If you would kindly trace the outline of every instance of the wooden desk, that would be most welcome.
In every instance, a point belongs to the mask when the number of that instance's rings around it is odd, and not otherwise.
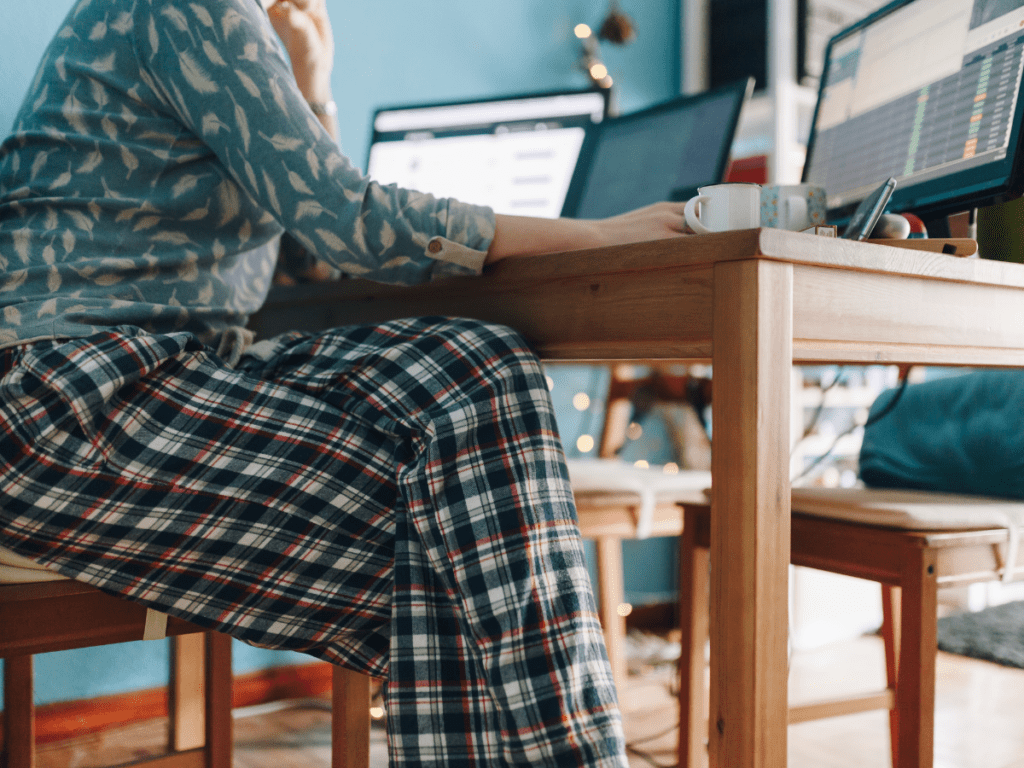
[[[844,241],[776,230],[749,230],[505,262],[481,278],[450,281],[412,289],[399,289],[353,281],[280,290],[252,325],[263,336],[291,328],[315,328],[413,315],[458,314],[504,323],[526,334],[545,358],[567,360],[712,360],[714,373],[714,432],[712,517],[710,765],[725,768],[780,768],[786,764],[788,575],[790,531],[789,430],[791,365],[795,362],[918,363],[941,365],[1024,366],[1024,266],[949,256],[921,249],[941,247],[926,241],[903,241],[901,247]]]

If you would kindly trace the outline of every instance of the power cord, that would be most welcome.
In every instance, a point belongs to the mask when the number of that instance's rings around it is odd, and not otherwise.
[[[813,433],[817,426],[824,409],[826,394],[839,384],[846,366],[840,366],[836,371],[834,377],[830,383],[821,389],[821,398],[808,424],[794,447],[792,455],[795,454],[795,451],[799,444]]]
[[[854,423],[851,427],[838,435],[824,453],[819,456],[799,474],[790,481],[794,483],[805,478],[833,452],[843,438],[851,434],[859,428],[866,428],[875,424],[890,413],[898,403],[904,392],[909,381],[909,374],[914,366],[909,366],[901,370],[899,387],[888,404],[881,411],[867,419],[863,425]]]

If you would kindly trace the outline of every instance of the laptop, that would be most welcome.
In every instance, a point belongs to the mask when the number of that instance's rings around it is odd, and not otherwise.
[[[637,112],[605,120],[592,127],[582,148],[562,210],[564,217],[592,219],[617,215],[655,202],[687,200],[697,193],[698,187],[723,181],[742,108],[753,90],[754,78],[747,78],[696,95],[682,96]]]
[[[528,94],[472,101],[385,107],[375,110],[366,172],[378,182],[492,207],[498,213],[552,218],[559,217],[588,129],[604,120],[608,110],[608,92],[589,89]]]

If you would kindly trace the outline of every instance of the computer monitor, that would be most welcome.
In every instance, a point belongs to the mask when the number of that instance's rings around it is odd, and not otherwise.
[[[366,173],[376,181],[492,207],[497,213],[554,218],[559,216],[588,127],[605,119],[609,97],[604,89],[530,94],[464,102],[379,108],[374,115]]]
[[[1024,189],[1020,136],[1023,104],[1020,95],[1024,47],[1024,0],[898,0],[833,36],[828,45],[803,176],[805,182],[825,187],[830,221],[845,225],[857,203],[891,175],[898,183],[888,208],[895,212],[913,212],[927,220],[1017,197]]]
[[[628,115],[608,119],[592,130],[582,151],[563,211],[564,216],[578,218],[601,218],[619,214],[652,203],[668,200],[685,200],[697,193],[697,187],[723,181],[742,106],[752,91],[754,81],[749,78],[696,95],[679,97]]]

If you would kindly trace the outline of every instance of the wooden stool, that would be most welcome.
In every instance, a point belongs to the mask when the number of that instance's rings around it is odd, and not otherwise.
[[[148,611],[142,606],[108,595],[86,584],[64,579],[39,583],[0,584],[0,658],[4,658],[4,750],[7,768],[33,768],[34,758],[33,654],[143,639]],[[226,635],[209,631],[170,616],[167,621],[167,635],[172,637],[171,681],[169,687],[169,754],[138,761],[132,765],[158,765],[162,768],[231,768],[231,639]]]
[[[151,632],[155,612],[76,581],[63,578],[0,549],[0,658],[4,659],[3,766],[7,768],[33,768],[34,760],[33,654],[144,639],[148,622]],[[166,617],[166,635],[172,638],[169,696],[169,753],[130,764],[163,768],[232,768],[232,708],[231,638],[173,617]],[[369,768],[370,677],[334,666],[332,701],[332,768]]]
[[[659,536],[680,536],[683,521],[679,503],[692,501],[698,503],[703,499],[703,492],[710,484],[710,471],[685,469],[669,475],[658,469],[639,468],[616,458],[628,438],[630,423],[645,413],[659,413],[672,406],[694,407],[694,403],[705,404],[711,401],[711,380],[654,368],[637,375],[638,370],[632,365],[611,365],[609,384],[605,396],[597,459],[569,459],[568,467],[583,537],[595,541],[598,608],[614,678],[620,687],[625,681],[627,673],[625,646],[626,629],[622,540]],[[670,418],[664,418],[677,467],[685,465],[686,440]],[[710,443],[700,427],[700,448],[706,449],[710,463]]]
[[[821,702],[790,708],[790,723],[882,708],[889,710],[892,760],[894,768],[924,768],[932,765],[937,641],[937,589],[941,587],[1012,578],[1024,572],[1024,560],[1020,556],[1016,538],[1024,519],[1024,503],[979,497],[909,491],[862,489],[793,489],[791,563],[877,582],[882,584],[887,690],[850,699]],[[705,645],[708,635],[708,549],[710,545],[710,510],[707,502],[686,505],[681,550],[680,620],[682,624],[679,765],[695,767],[705,764],[707,724],[704,681]]]
[[[638,468],[614,459],[569,460],[568,467],[583,538],[596,541],[596,562],[598,607],[610,663],[617,685],[623,685],[627,674],[625,647],[626,625],[624,605],[624,573],[622,543],[623,539],[641,539],[650,536],[679,536],[683,528],[683,517],[679,505],[687,502],[700,503],[711,480],[710,471],[682,471],[669,475],[659,470]]]

